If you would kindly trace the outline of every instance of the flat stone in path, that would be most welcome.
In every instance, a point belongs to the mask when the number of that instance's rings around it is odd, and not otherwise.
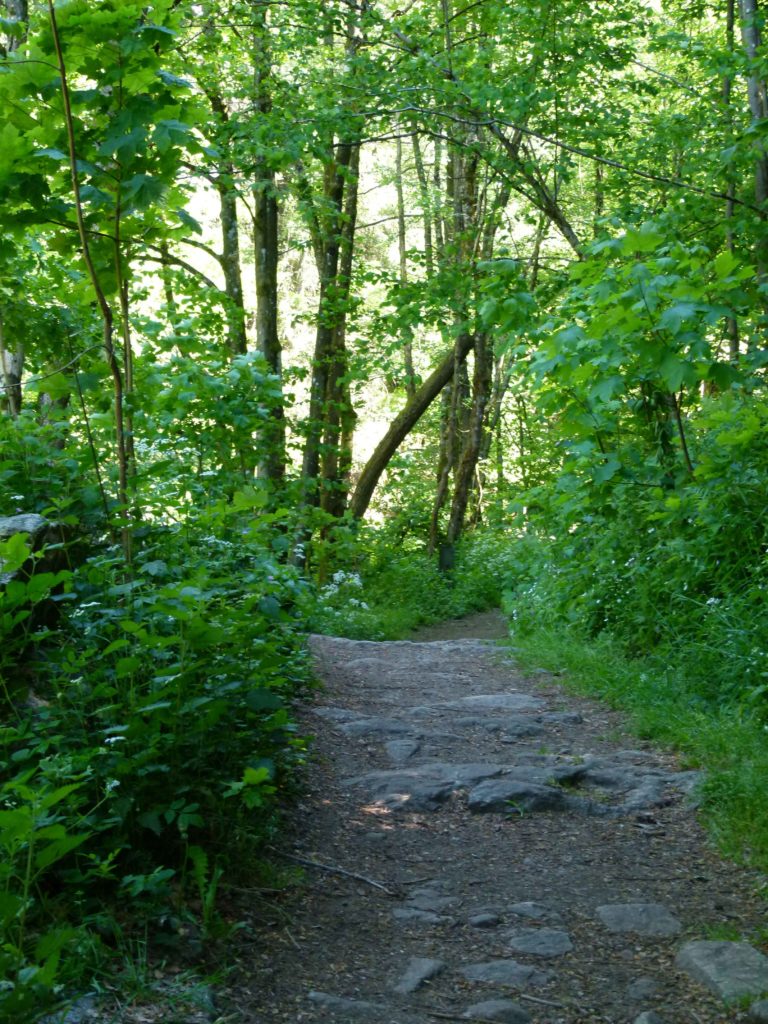
[[[757,1024],[768,1024],[768,999],[762,999],[752,1004],[749,1010],[749,1019]]]
[[[451,728],[483,729],[488,732],[502,733],[515,738],[521,738],[541,735],[546,730],[539,720],[542,716],[519,715],[501,718],[490,718],[478,716],[468,716],[451,720]]]
[[[504,770],[504,766],[491,764],[450,764],[435,762],[422,766],[371,772],[346,780],[346,784],[365,788],[372,799],[392,810],[435,810],[449,798],[456,790],[469,787],[482,780],[498,776]]]
[[[402,995],[411,994],[419,989],[423,984],[443,971],[446,965],[444,961],[413,956],[400,980],[394,988],[395,992]]]
[[[393,909],[392,914],[393,918],[407,923],[434,924],[439,924],[449,922],[451,918],[429,911],[425,911],[409,906],[407,907]]]
[[[504,985],[521,989],[528,987],[539,987],[548,983],[551,978],[551,974],[529,965],[522,964],[512,959],[500,959],[483,963],[475,964],[461,968],[461,974],[468,980],[493,984]]]
[[[677,966],[705,985],[725,1001],[760,995],[768,992],[768,958],[746,942],[702,940],[688,943],[681,948],[676,959]]]
[[[570,936],[565,931],[543,928],[532,928],[512,932],[507,935],[508,944],[515,952],[545,957],[558,957],[570,952],[573,948]]]
[[[375,716],[375,717],[360,718],[341,724],[340,729],[346,734],[353,737],[379,737],[413,735],[414,730],[411,726],[398,720]]]
[[[318,991],[311,991],[308,996],[309,1000],[315,1004],[323,1007],[334,1013],[343,1013],[348,1017],[353,1017],[363,1019],[370,1019],[371,1013],[379,1013],[386,1009],[382,1005],[360,1000],[349,999]]]
[[[634,1024],[666,1024],[664,1018],[654,1011],[645,1011],[635,1018]]]
[[[406,902],[407,906],[423,911],[434,913],[440,913],[450,907],[457,903],[457,898],[443,895],[436,887],[430,887],[412,891]]]
[[[441,701],[425,707],[416,707],[411,710],[412,714],[418,716],[431,713],[435,710],[452,710],[469,712],[475,710],[504,710],[508,711],[531,710],[543,707],[545,703],[541,699],[525,693],[517,692],[505,693],[474,695],[450,701]]]
[[[562,919],[559,913],[546,905],[532,901],[524,901],[513,904],[509,907],[509,911],[514,915],[534,920],[545,920],[554,923],[560,923]]]
[[[678,933],[682,927],[680,921],[671,914],[667,908],[660,904],[650,903],[638,903],[636,904],[625,904],[605,905],[597,908],[597,915],[609,931],[616,933],[632,933],[645,937],[670,937]]]
[[[390,761],[396,764],[403,764],[420,751],[421,745],[419,741],[414,739],[398,739],[389,741],[385,744],[385,748]]]
[[[497,1021],[501,1024],[529,1024],[530,1016],[518,1003],[504,999],[490,1000],[474,1004],[463,1013],[461,1017],[471,1020]]]
[[[471,927],[483,929],[496,928],[500,923],[500,919],[499,915],[493,912],[481,912],[473,915],[468,918],[468,923]]]
[[[475,813],[513,813],[547,811],[559,811],[565,809],[567,803],[565,794],[559,788],[507,778],[482,782],[473,788],[468,795],[468,809]]]

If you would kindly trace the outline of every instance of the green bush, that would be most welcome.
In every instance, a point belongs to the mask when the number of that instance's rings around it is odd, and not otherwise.
[[[306,747],[291,718],[290,701],[308,684],[309,674],[296,605],[303,587],[296,572],[282,564],[272,542],[274,518],[260,512],[261,498],[244,493],[181,526],[149,528],[130,575],[117,551],[99,553],[67,576],[69,591],[60,605],[63,618],[55,631],[29,635],[31,693],[6,691],[6,725],[0,733],[0,852],[0,938],[6,982],[0,986],[0,1019],[15,1019],[57,997],[63,977],[76,973],[88,937],[140,928],[142,919],[184,915],[188,898],[200,897],[205,932],[215,917],[215,893],[223,872],[233,878],[271,840]],[[23,596],[10,586],[0,593],[0,625],[16,623],[21,595],[30,607],[49,592],[31,579]]]
[[[310,628],[317,632],[350,637],[381,640],[401,637],[416,626],[499,606],[502,584],[508,571],[512,550],[508,538],[502,531],[478,530],[457,545],[455,567],[449,572],[440,572],[436,556],[430,556],[423,547],[411,542],[410,547],[395,546],[386,532],[364,531],[353,548],[347,550],[349,568],[337,570],[328,583],[305,595],[305,606]]]

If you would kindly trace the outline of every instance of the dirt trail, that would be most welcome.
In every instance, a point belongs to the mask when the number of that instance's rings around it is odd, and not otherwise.
[[[491,638],[505,635],[503,618],[495,612],[423,631],[414,642],[372,643],[315,637],[311,645],[324,687],[307,716],[316,754],[289,855],[306,863],[305,885],[282,904],[261,944],[242,948],[238,983],[229,994],[239,1022],[370,1022],[374,1024],[425,1024],[462,1019],[541,1024],[710,1024],[721,1021],[768,1020],[768,1004],[757,1002],[761,988],[768,991],[768,963],[753,946],[718,940],[753,937],[765,925],[764,907],[755,896],[756,877],[714,856],[695,820],[689,794],[697,778],[671,758],[626,733],[620,716],[600,704],[566,694],[547,673],[523,674]],[[718,992],[738,997],[727,1009]]]

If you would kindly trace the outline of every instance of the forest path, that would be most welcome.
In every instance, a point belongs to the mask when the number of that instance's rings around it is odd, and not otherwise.
[[[463,1019],[540,1024],[712,1024],[717,1021],[768,1020],[768,1002],[753,1006],[757,993],[768,990],[768,960],[746,943],[715,941],[752,934],[765,925],[764,907],[755,896],[755,876],[721,860],[709,849],[686,796],[696,778],[670,756],[627,734],[620,715],[593,701],[566,693],[550,674],[521,672],[491,637],[504,635],[504,622],[497,613],[431,628],[412,642],[373,643],[315,636],[311,646],[324,687],[308,714],[315,758],[297,820],[290,856],[308,863],[305,882],[274,920],[267,943],[241,951],[239,981],[228,994],[241,1022],[370,1022],[374,1024],[424,1024]],[[738,1007],[726,1009],[717,992],[739,998]]]

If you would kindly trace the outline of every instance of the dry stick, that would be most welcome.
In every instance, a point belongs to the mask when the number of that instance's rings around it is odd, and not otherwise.
[[[98,454],[96,449],[79,373],[75,372],[74,378],[85,429],[88,446],[91,456],[105,517],[105,521],[110,522],[110,511],[106,491],[103,480]],[[68,336],[67,340],[70,353],[71,355],[73,351],[71,340]],[[74,363],[80,358],[79,356],[72,359],[69,365]]]
[[[559,1008],[567,1008],[567,1004],[561,1002],[549,1000],[519,992],[515,994],[517,998],[525,1000],[539,1004]]]
[[[425,1013],[429,1016],[444,1020],[459,1021],[466,1021],[466,1016],[454,1013],[423,1008]],[[473,1024],[495,1024],[490,1018],[482,1018],[472,1017]]]
[[[360,874],[352,872],[335,865],[329,865],[310,859],[286,853],[281,853],[285,858],[300,864],[354,879],[368,884],[382,891],[391,896],[396,897],[398,894],[383,884]]]
[[[60,85],[67,141],[71,181],[73,190],[75,215],[81,246],[81,252],[103,321],[103,340],[106,358],[113,378],[113,397],[119,480],[118,485],[118,501],[124,510],[127,499],[127,474],[125,436],[123,412],[123,384],[121,371],[114,351],[113,338],[113,313],[101,284],[91,253],[83,208],[78,174],[74,124],[66,66],[53,0],[48,0],[49,19],[60,77]],[[131,565],[132,557],[130,533],[124,526],[121,531],[123,553],[127,564]]]

